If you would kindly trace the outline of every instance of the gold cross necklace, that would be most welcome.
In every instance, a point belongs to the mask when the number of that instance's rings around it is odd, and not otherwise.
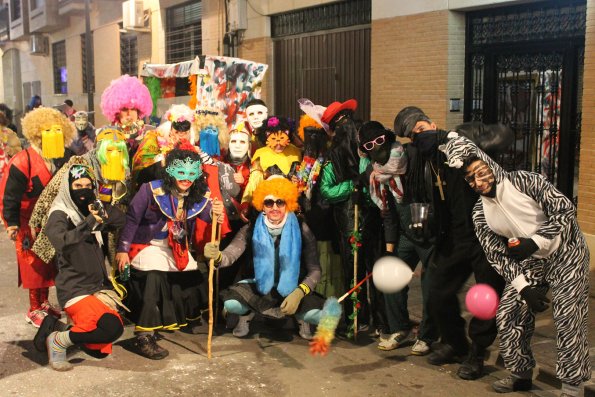
[[[434,186],[438,187],[440,195],[441,201],[445,201],[445,197],[443,189],[443,186],[446,186],[446,182],[442,180],[439,174],[439,169],[435,171],[432,161],[429,161],[430,165],[432,171],[436,177],[436,181],[434,184]]]

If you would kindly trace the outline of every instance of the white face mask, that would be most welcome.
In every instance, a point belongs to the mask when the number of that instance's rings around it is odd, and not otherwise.
[[[86,114],[78,114],[76,115],[75,116],[74,123],[77,130],[82,131],[86,129],[88,125],[88,118]]]
[[[247,153],[249,149],[250,144],[250,140],[247,134],[240,132],[230,134],[229,151],[230,157],[233,159],[242,159]]]
[[[265,119],[268,117],[268,109],[264,106],[259,104],[257,105],[253,105],[246,108],[246,113],[248,121],[253,130],[260,127]]]

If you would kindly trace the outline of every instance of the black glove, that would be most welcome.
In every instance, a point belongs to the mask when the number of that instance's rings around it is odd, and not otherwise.
[[[509,256],[516,260],[522,261],[528,258],[539,249],[535,242],[530,238],[525,238],[519,237],[519,244],[513,247],[508,247],[508,252]]]
[[[525,286],[520,292],[521,297],[523,298],[531,310],[535,312],[542,312],[548,309],[550,301],[544,294],[535,288],[529,286]]]

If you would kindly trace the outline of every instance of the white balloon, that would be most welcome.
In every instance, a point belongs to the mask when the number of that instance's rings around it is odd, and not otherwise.
[[[384,293],[396,293],[408,285],[412,278],[413,273],[409,266],[402,260],[396,257],[390,256],[385,256],[378,259],[374,265],[373,270],[373,282],[378,290]]]

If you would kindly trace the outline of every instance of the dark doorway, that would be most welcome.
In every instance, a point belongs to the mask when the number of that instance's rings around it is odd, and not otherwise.
[[[585,1],[548,1],[535,4],[475,12],[467,14],[467,28],[465,98],[465,121],[474,120],[488,123],[501,122],[511,127],[517,136],[512,149],[497,160],[506,170],[528,170],[540,173],[546,177],[566,195],[576,200],[580,135],[580,123],[586,11]]]
[[[326,106],[334,101],[344,101],[354,97],[358,102],[357,117],[368,121],[370,113],[370,4],[370,0],[356,0],[331,4],[274,16],[272,20],[272,30],[274,42],[274,63],[275,113],[297,119],[301,113],[297,102],[298,98],[307,98],[316,104]]]

